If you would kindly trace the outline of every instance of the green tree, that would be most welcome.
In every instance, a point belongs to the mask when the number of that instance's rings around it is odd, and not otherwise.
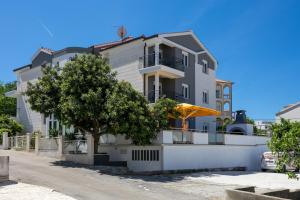
[[[151,113],[149,109],[149,105],[145,98],[137,91],[127,82],[122,81],[115,86],[113,91],[109,97],[107,103],[107,111],[109,114],[108,127],[107,132],[114,134],[122,134],[126,135],[127,139],[131,138],[134,144],[139,145],[149,144],[151,140],[154,136],[154,120],[152,120]]]
[[[273,134],[271,139],[268,145],[272,152],[278,157],[277,166],[277,170],[281,172],[283,172],[285,168],[285,165],[290,164],[299,170],[300,166],[300,122],[292,122],[288,120],[282,119],[281,119],[280,123],[273,124],[272,126],[272,130]],[[287,172],[289,178],[300,178],[293,172]]]
[[[7,84],[0,83],[0,114],[2,114],[12,116],[16,116],[16,99],[14,98],[9,97],[5,97],[5,93],[16,89],[16,82],[11,82],[9,83],[5,83]]]
[[[22,127],[21,124],[20,124],[13,119],[12,119],[7,115],[0,115],[0,134],[1,136],[3,132],[6,132],[10,135],[8,136],[13,136],[17,133],[22,131]]]
[[[151,139],[154,138],[158,128],[164,126],[165,122],[161,122],[157,125],[158,121],[154,118],[155,116],[148,106],[148,103],[142,95],[132,88],[131,84],[124,82],[118,82],[116,78],[116,73],[112,71],[106,60],[99,56],[90,54],[84,55],[76,56],[61,69],[57,67],[45,67],[43,70],[44,76],[40,78],[36,84],[29,84],[27,92],[25,94],[29,97],[29,101],[32,109],[48,116],[53,113],[59,120],[66,125],[72,125],[83,132],[89,132],[93,135],[96,148],[99,142],[100,135],[107,133],[116,134],[124,134],[127,138],[131,138],[135,144],[141,145],[150,143]]]

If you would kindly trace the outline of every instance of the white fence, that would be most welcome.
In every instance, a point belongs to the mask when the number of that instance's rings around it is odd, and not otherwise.
[[[224,134],[217,135],[223,142],[219,144],[209,144],[210,136],[216,136],[210,133],[190,132],[172,131],[164,131],[158,135],[157,139],[153,141],[153,145],[143,146],[138,146],[132,145],[130,140],[126,140],[123,136],[116,136],[112,145],[112,136],[105,136],[107,144],[100,144],[98,148],[99,152],[109,155],[109,161],[126,161],[129,170],[141,172],[144,171],[181,170],[220,168],[226,168],[243,167],[249,170],[255,170],[259,169],[261,155],[264,151],[268,151],[267,143],[270,138],[266,137]],[[53,138],[41,138],[37,135],[35,138],[34,148],[37,155],[41,155],[53,157],[58,157],[65,160],[85,164],[94,164],[94,144],[92,135],[88,135],[86,140],[69,140],[64,141],[63,137]],[[24,144],[24,138],[28,141],[34,141],[30,135],[12,138],[5,138],[10,147],[21,146],[23,149],[25,145],[27,150],[34,147],[28,143]]]
[[[87,140],[64,140],[63,143],[63,153],[66,154],[87,154]]]
[[[58,150],[59,138],[50,138],[42,137],[40,138],[39,138],[38,142],[39,142],[38,146],[38,150],[41,151],[56,151]]]

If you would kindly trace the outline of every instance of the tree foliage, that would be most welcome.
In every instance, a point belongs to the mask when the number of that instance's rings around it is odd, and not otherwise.
[[[38,80],[38,84],[28,82],[27,90],[24,94],[28,96],[29,97],[27,101],[31,104],[31,109],[39,112],[45,114],[43,115],[48,116],[53,113],[55,113],[59,118],[60,114],[59,104],[60,100],[60,83],[61,83],[60,79],[61,77],[59,76],[60,70],[58,66],[54,67],[45,67],[43,70],[43,76]]]
[[[291,165],[297,169],[299,169],[300,167],[300,122],[292,122],[288,120],[282,119],[281,119],[280,123],[273,124],[272,126],[272,130],[273,134],[271,139],[268,145],[271,150],[278,158],[277,166],[277,170],[282,172],[286,168],[283,166],[287,165]],[[289,178],[300,178],[293,172],[287,172]]]
[[[116,73],[112,72],[111,68],[105,59],[100,56],[90,54],[75,56],[75,57],[65,64],[64,68],[52,67],[48,66],[43,69],[44,76],[40,78],[37,83],[30,84],[26,93],[32,109],[48,116],[52,113],[56,115],[58,119],[66,125],[72,125],[82,131],[91,133],[94,137],[95,144],[97,147],[100,135],[105,133],[118,134],[124,134],[127,138],[131,138],[134,143],[140,145],[149,144],[159,130],[166,125],[167,111],[172,108],[165,110],[160,108],[159,112],[161,115],[157,113],[158,107],[161,102],[152,108],[150,108],[144,96],[132,88],[130,84],[124,81],[118,82],[116,78]],[[170,106],[175,104],[167,100],[163,100]]]
[[[9,83],[5,83],[7,84],[0,83],[0,114],[4,115],[15,116],[16,116],[16,99],[14,98],[9,97],[5,97],[5,93],[16,89],[16,82],[11,82]]]
[[[8,136],[13,136],[17,134],[15,133],[21,132],[23,128],[22,128],[21,124],[20,124],[13,119],[12,119],[7,115],[0,115],[0,134],[1,136],[3,132],[6,132],[10,135]]]

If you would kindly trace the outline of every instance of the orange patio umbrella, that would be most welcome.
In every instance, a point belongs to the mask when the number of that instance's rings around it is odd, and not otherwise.
[[[187,119],[195,117],[214,116],[218,116],[222,114],[220,112],[213,109],[203,107],[185,103],[181,103],[176,106],[176,111],[179,112],[179,117],[182,121],[182,128],[183,130],[187,130],[188,128]],[[169,113],[169,117],[174,118],[176,118],[170,114]]]

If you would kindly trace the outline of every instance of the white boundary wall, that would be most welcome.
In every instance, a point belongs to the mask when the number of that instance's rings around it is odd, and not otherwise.
[[[266,145],[204,145],[164,145],[163,150],[163,170],[174,170],[197,169],[204,169],[223,168],[242,167],[246,167],[247,170],[260,170],[260,164],[261,154],[268,149]]]
[[[234,145],[263,145],[267,144],[270,139],[269,137],[255,136],[237,135],[229,134],[225,134],[224,137],[224,142],[225,144]]]

